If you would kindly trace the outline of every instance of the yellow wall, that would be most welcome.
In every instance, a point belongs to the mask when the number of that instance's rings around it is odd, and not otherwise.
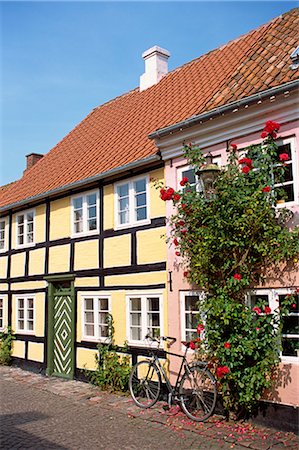
[[[158,190],[155,186],[155,182],[160,181],[164,182],[164,168],[161,168],[154,171],[150,172],[150,177],[152,181],[150,183],[150,217],[153,218],[158,217],[162,217],[166,215],[166,209],[165,202],[161,200],[160,195],[159,188]]]
[[[74,270],[82,270],[92,268],[98,268],[99,263],[98,240],[87,241],[79,242],[75,243],[75,251]]]
[[[85,369],[95,370],[97,367],[95,356],[97,353],[97,351],[83,348],[77,348],[77,367],[82,369],[87,368]]]
[[[49,247],[49,272],[51,273],[62,272],[68,272],[70,268],[70,245],[63,245],[59,246]]]
[[[104,223],[104,230],[114,228],[114,186],[115,185],[111,184],[104,187],[104,209],[103,213]]]
[[[31,360],[41,362],[45,361],[44,360],[44,344],[42,343],[28,342],[28,359]]]
[[[3,292],[8,290],[8,284],[6,283],[0,283],[0,291]]]
[[[13,347],[12,356],[22,358],[26,357],[25,356],[25,342],[23,341],[14,340],[13,343]]]
[[[126,266],[131,264],[131,238],[129,234],[108,238],[104,239],[104,266],[105,268],[109,267]]]
[[[105,279],[105,286],[115,286],[146,285],[166,283],[166,271],[159,271],[157,272],[149,272],[145,273],[133,274],[106,276]]]
[[[42,248],[41,249],[37,249],[30,251],[29,256],[29,275],[33,275],[42,274],[44,273],[45,259],[45,250],[46,249]]]
[[[61,239],[59,238],[69,237],[71,234],[71,206],[70,197],[67,197],[51,202],[50,213],[50,240]]]
[[[80,278],[76,278],[74,284],[75,287],[86,286],[94,287],[98,287],[99,285],[99,278],[97,277],[84,277]]]
[[[46,206],[44,205],[39,205],[39,206],[35,208],[35,228],[34,232],[35,238],[35,243],[44,242],[45,240],[46,220]]]
[[[158,228],[142,231],[136,232],[137,240],[137,264],[143,264],[167,261],[166,260],[167,256],[167,245],[165,241],[161,236],[165,233],[165,227]]]
[[[111,313],[113,317],[115,329],[115,341],[116,345],[122,346],[127,338],[126,333],[126,302],[125,291],[116,291],[111,293]]]
[[[0,258],[0,278],[2,278],[6,279],[7,275],[7,265],[8,257],[4,256],[3,256],[1,257]]]
[[[25,252],[20,252],[22,253],[18,253],[11,256],[11,277],[25,276]]]
[[[28,290],[28,293],[30,293],[30,290],[35,289],[39,289],[46,288],[47,286],[47,282],[45,281],[27,281],[29,282],[16,283],[12,283],[11,285],[11,289],[14,290]]]

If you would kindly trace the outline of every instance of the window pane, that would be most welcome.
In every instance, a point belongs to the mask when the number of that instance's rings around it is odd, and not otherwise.
[[[148,316],[148,326],[153,327],[158,327],[160,324],[160,317],[159,313],[149,313]]]
[[[85,335],[88,336],[94,336],[94,325],[88,325],[90,324],[86,325],[85,326]]]
[[[88,206],[95,205],[96,205],[96,195],[95,193],[93,194],[87,195],[87,202]]]
[[[24,330],[24,320],[18,320],[18,329],[20,330]]]
[[[29,320],[33,320],[33,310],[28,310],[28,318]]]
[[[117,187],[117,192],[119,197],[123,197],[128,196],[129,192],[129,184],[125,184]]]
[[[88,230],[96,230],[97,226],[97,223],[96,219],[90,219],[88,222]]]
[[[299,316],[297,315],[289,315],[291,316],[284,317],[282,321],[283,325],[282,332],[282,334],[298,334],[299,336]]]
[[[189,341],[190,341],[198,337],[198,333],[197,335],[196,331],[186,330],[186,340]]]
[[[134,190],[136,193],[146,191],[146,179],[140,179],[142,180],[135,181],[134,184]]]
[[[85,301],[85,309],[88,310],[93,310],[93,298],[86,298]]]
[[[74,215],[75,221],[79,221],[82,220],[82,214],[83,216],[82,210],[75,210]]]
[[[141,298],[131,298],[130,301],[131,311],[141,311]]]
[[[141,325],[141,314],[137,313],[131,313],[131,325],[135,325],[136,326]]]
[[[24,223],[24,215],[21,215],[17,217],[17,222],[19,225]]]
[[[129,222],[129,215],[128,211],[124,211],[124,212],[119,213],[119,222],[120,224],[124,224]]]
[[[129,207],[129,199],[128,197],[124,197],[124,198],[119,199],[119,211],[127,211]]]
[[[32,309],[33,307],[33,300],[34,299],[31,298],[27,299],[28,304],[27,302],[28,308]]]
[[[283,200],[287,202],[290,201],[294,201],[294,188],[293,184],[289,184],[287,185],[275,187],[275,190],[278,191],[277,198],[277,200]]]
[[[146,205],[146,195],[147,194],[144,193],[136,195],[136,206],[138,207]]]
[[[79,233],[83,231],[83,222],[76,222],[75,225],[75,233]]]
[[[94,323],[94,313],[92,312],[85,312],[85,323]]]
[[[19,300],[18,298],[18,308],[23,309],[24,307],[24,299],[20,298]]]
[[[143,208],[138,208],[136,211],[137,215],[136,213],[136,219],[137,221],[141,220],[145,220],[147,217],[147,212],[146,207],[141,207]]]
[[[159,298],[153,297],[154,298],[149,298],[147,299],[148,303],[148,308],[147,306],[148,311],[159,311]]]
[[[107,326],[106,323],[107,325],[107,313],[105,312],[99,312],[99,323],[104,325]]]
[[[99,328],[99,336],[102,337],[108,337],[108,326],[104,325],[100,325]]]
[[[99,299],[99,309],[104,311],[108,311],[108,299],[106,298],[101,298],[103,299]]]
[[[73,205],[74,209],[81,209],[83,205],[83,199],[84,198],[81,197],[73,199]]]
[[[282,341],[282,347],[283,347],[282,351],[282,355],[285,356],[293,356],[298,357],[298,355],[297,351],[299,351],[299,338],[283,338]]]
[[[134,340],[141,340],[141,328],[131,328],[131,339]]]
[[[18,313],[18,318],[23,319],[24,319],[24,310],[19,310]]]
[[[93,206],[89,208],[88,209],[88,217],[89,219],[97,217],[96,216],[96,208],[97,207]]]
[[[187,177],[189,181],[189,182],[191,185],[196,183],[195,172],[195,170],[193,169],[189,169],[185,171],[182,171],[182,178]]]
[[[185,310],[188,311],[198,311],[197,302],[198,304],[199,298],[200,297],[193,295],[189,295],[185,296]]]
[[[28,321],[27,324],[29,332],[30,331],[34,330],[33,329],[33,321]]]

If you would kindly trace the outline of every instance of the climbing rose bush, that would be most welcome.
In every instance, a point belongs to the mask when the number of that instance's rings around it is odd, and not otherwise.
[[[253,412],[265,389],[270,387],[273,382],[273,373],[279,362],[281,323],[282,316],[288,314],[295,302],[296,291],[278,304],[274,312],[260,298],[252,308],[246,299],[250,289],[262,284],[271,269],[273,274],[276,269],[281,277],[282,263],[287,264],[290,271],[299,252],[299,228],[290,229],[287,225],[291,214],[286,208],[276,209],[276,203],[281,194],[273,185],[273,179],[277,183],[283,182],[288,154],[279,154],[275,139],[280,128],[278,123],[269,120],[262,131],[262,143],[246,148],[244,157],[239,158],[237,144],[232,144],[228,152],[228,164],[221,169],[215,184],[214,193],[207,198],[201,190],[192,188],[184,177],[181,182],[182,189],[178,192],[171,188],[162,187],[160,192],[161,200],[173,202],[176,212],[169,220],[171,227],[170,244],[174,246],[177,259],[184,269],[184,275],[195,288],[206,292],[199,304],[201,317],[205,317],[205,327],[200,323],[197,331],[201,337],[194,340],[192,346],[213,364],[225,408],[235,413]],[[196,172],[205,164],[205,159],[200,149],[190,144],[184,147],[186,157]]]

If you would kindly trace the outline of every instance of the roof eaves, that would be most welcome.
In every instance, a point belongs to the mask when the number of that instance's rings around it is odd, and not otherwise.
[[[209,111],[196,115],[177,123],[157,130],[149,134],[148,137],[150,139],[154,139],[162,137],[176,132],[195,125],[203,121],[205,121],[216,116],[220,116],[225,113],[230,112],[245,105],[248,105],[257,101],[295,89],[299,87],[299,79],[296,79],[282,85],[277,86],[257,93],[252,95],[230,103],[224,105],[213,109]]]
[[[27,205],[55,195],[63,193],[72,189],[79,188],[97,181],[113,176],[125,171],[134,169],[162,160],[158,151],[156,154],[143,159],[132,162],[98,174],[66,185],[59,187],[31,197],[0,207],[0,212],[2,213],[12,209]]]

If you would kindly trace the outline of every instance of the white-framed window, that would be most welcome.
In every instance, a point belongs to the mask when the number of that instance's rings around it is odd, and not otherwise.
[[[5,218],[1,218],[0,221],[0,252],[7,250],[7,222]]]
[[[17,225],[16,229],[17,235],[16,241],[18,247],[27,246],[33,245],[35,241],[35,210],[30,210],[17,214],[16,219]]]
[[[285,138],[287,139],[282,139],[277,142],[278,147],[277,156],[277,162],[280,163],[280,154],[287,154],[289,158],[288,160],[284,162],[286,170],[285,169],[284,183],[275,183],[273,188],[278,189],[278,200],[284,200],[284,203],[290,205],[295,204],[298,200],[299,179],[297,171],[296,156],[295,138]]]
[[[127,327],[128,333],[127,337],[130,344],[145,345],[144,340],[146,335],[149,334],[152,336],[159,336],[163,335],[162,301],[162,295],[158,294],[133,294],[127,296]]]
[[[25,333],[34,334],[34,323],[35,317],[34,319],[35,313],[34,309],[35,303],[35,297],[32,295],[28,295],[24,296],[20,296],[16,297],[16,331],[20,333]]]
[[[72,197],[72,231],[74,236],[97,233],[99,229],[98,217],[99,207],[99,195],[98,191],[92,191]]]
[[[115,209],[116,213],[115,222],[117,228],[124,228],[130,226],[139,225],[149,223],[149,180],[148,176],[142,176],[125,182],[117,183],[115,186]]]
[[[297,292],[295,301],[289,309],[289,314],[283,317],[282,330],[282,350],[281,354],[282,360],[293,360],[299,362],[299,310],[298,306],[299,302],[299,295]],[[277,289],[257,289],[248,293],[250,305],[252,307],[261,302],[262,304],[271,308],[271,312],[279,307],[280,302],[282,302],[287,295],[293,292],[293,289],[283,288]]]
[[[4,321],[5,311],[5,298],[1,296],[0,299],[0,331],[3,331],[5,327]]]
[[[202,187],[199,182],[198,176],[195,174],[195,170],[192,166],[188,165],[178,167],[177,172],[177,189],[184,189],[180,184],[181,180],[185,177],[188,178],[189,184],[189,188],[200,191],[202,191]],[[215,155],[217,156],[213,156],[213,164],[215,164],[221,167],[222,163],[221,155]]]
[[[87,340],[108,341],[109,335],[109,326],[108,319],[111,309],[111,300],[110,296],[105,294],[89,293],[85,293],[81,295],[82,309],[83,339]]]
[[[181,325],[181,333],[182,341],[186,341],[188,342],[194,339],[199,337],[197,331],[197,327],[200,321],[199,316],[200,312],[199,311],[198,303],[203,297],[204,293],[196,291],[181,291],[180,294]],[[204,319],[201,320],[204,322]]]

